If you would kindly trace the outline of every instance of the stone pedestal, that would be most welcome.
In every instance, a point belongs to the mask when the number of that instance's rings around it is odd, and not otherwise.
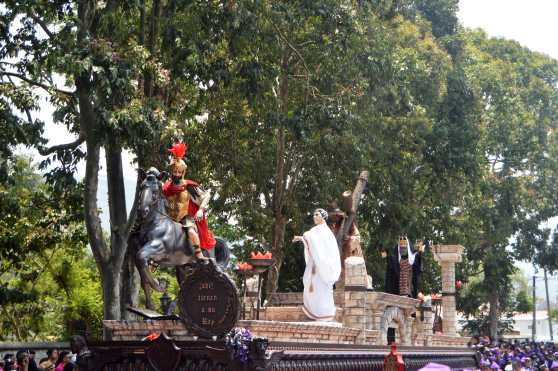
[[[367,275],[364,258],[360,257],[350,257],[345,260],[345,286],[343,318],[343,326],[361,330],[361,336],[359,339],[363,344],[365,340],[365,334],[364,332],[367,328],[367,315],[366,311],[367,305],[366,301],[367,291]]]
[[[456,336],[456,300],[455,296],[456,292],[455,287],[455,263],[461,262],[462,258],[461,256],[464,248],[460,245],[435,245],[433,248],[434,256],[435,260],[441,265],[442,277],[442,296],[443,326],[443,333],[447,336]]]

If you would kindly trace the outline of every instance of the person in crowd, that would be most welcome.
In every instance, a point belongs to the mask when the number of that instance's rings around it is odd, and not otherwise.
[[[34,350],[30,350],[28,351],[29,359],[29,365],[28,367],[29,371],[39,371],[39,369],[38,367],[35,359],[36,353]]]
[[[558,371],[558,345],[553,343],[535,342],[520,342],[516,341],[512,343],[504,342],[493,342],[487,339],[481,339],[475,347],[479,354],[480,363],[481,369],[488,370],[490,369],[495,370],[530,371],[541,370]]]
[[[57,360],[58,362],[59,353],[58,349],[48,349],[46,353],[49,361],[56,366]]]
[[[65,366],[69,363],[71,362],[71,353],[67,351],[61,351],[59,355],[58,362],[57,360],[55,371],[63,371]]]
[[[28,371],[29,369],[29,355],[27,351],[25,350],[19,350],[16,354],[16,367],[15,369],[19,371]]]
[[[4,371],[10,371],[14,369],[15,364],[14,355],[10,353],[6,354],[5,354],[3,359],[4,363]]]

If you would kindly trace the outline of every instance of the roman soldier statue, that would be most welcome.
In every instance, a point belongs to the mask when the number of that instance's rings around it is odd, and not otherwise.
[[[183,159],[187,152],[187,145],[184,143],[179,143],[174,145],[169,151],[173,156],[170,166],[170,178],[163,185],[163,191],[168,203],[167,213],[175,221],[181,223],[186,231],[190,242],[194,248],[196,258],[203,259],[205,258],[202,250],[209,250],[213,249],[216,243],[213,233],[209,230],[206,217],[206,210],[208,206],[210,198],[210,192],[202,189],[199,184],[189,179],[185,179],[187,166]]]
[[[386,284],[386,292],[389,293],[416,298],[418,294],[418,286],[419,276],[422,268],[421,261],[421,255],[424,250],[424,246],[421,241],[417,245],[417,251],[414,251],[412,246],[406,235],[399,237],[399,242],[394,248],[389,256],[387,256]],[[381,254],[385,257],[388,253],[384,252]]]

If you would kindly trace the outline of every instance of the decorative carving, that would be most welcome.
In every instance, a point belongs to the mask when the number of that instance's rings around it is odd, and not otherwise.
[[[222,342],[199,342],[180,343],[181,360],[178,369],[197,371],[218,370],[241,371],[274,370],[306,370],[311,371],[334,370],[384,370],[385,348],[323,344],[287,343],[273,342],[265,353],[255,350],[259,345],[250,346],[250,357],[252,361],[247,364],[242,364],[231,358],[230,352],[224,347]],[[151,370],[146,351],[152,344],[144,342],[101,342],[91,346],[91,350],[98,361],[89,368],[83,369],[89,371],[114,370]],[[431,362],[441,363],[457,369],[467,368],[478,369],[478,363],[473,349],[415,347],[412,351],[404,350],[405,367],[410,370],[417,370]]]
[[[392,321],[395,321],[398,325],[400,340],[401,344],[408,344],[408,338],[407,323],[404,311],[403,311],[398,307],[388,306],[385,310],[382,317],[380,325],[381,343],[385,344],[386,340],[386,336],[389,326]]]
[[[163,333],[150,343],[146,351],[146,356],[149,363],[156,371],[172,371],[176,370],[179,364],[181,357],[180,349],[174,343],[165,333]]]
[[[180,287],[179,300],[179,306],[181,314],[181,318],[192,333],[205,338],[220,337],[229,332],[235,325],[239,317],[239,311],[240,305],[238,291],[233,281],[210,260],[209,261],[196,263],[191,274],[186,276]]]

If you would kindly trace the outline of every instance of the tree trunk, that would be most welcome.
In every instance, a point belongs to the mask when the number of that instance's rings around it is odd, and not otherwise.
[[[120,307],[121,313],[121,319],[130,320],[136,318],[133,314],[127,310],[127,306],[137,306],[139,301],[139,296],[140,282],[139,275],[136,269],[134,261],[135,257],[135,250],[131,250],[131,246],[128,246],[128,250],[126,254],[122,268],[121,277]]]
[[[489,334],[492,340],[497,339],[498,335],[499,310],[499,296],[495,293],[489,294],[489,306],[490,304],[489,313]]]
[[[147,47],[151,54],[154,55],[156,50],[156,43],[158,38],[159,32],[159,24],[161,13],[161,0],[153,0],[152,11],[149,27],[149,34],[147,42]],[[152,97],[153,95],[153,77],[150,73],[146,73],[144,77],[145,78],[144,93],[147,98]]]
[[[127,306],[137,306],[139,301],[140,279],[139,274],[136,269],[135,260],[135,256],[139,248],[137,238],[136,229],[137,205],[139,201],[141,181],[139,174],[138,175],[133,205],[129,214],[127,225],[127,247],[122,268],[121,287],[121,293],[120,295],[122,319],[130,320],[136,318],[133,314],[127,310]],[[138,163],[140,168],[145,168],[140,156]]]
[[[103,308],[103,319],[108,320],[117,320],[121,319],[120,300],[120,280],[121,276],[120,269],[115,269],[114,264],[106,264],[101,271],[102,290],[104,303]]]
[[[288,171],[286,168],[286,131],[281,121],[276,131],[276,157],[275,186],[272,203],[274,221],[272,247],[272,251],[274,259],[274,264],[268,271],[266,286],[266,294],[274,293],[277,289],[280,268],[282,264],[286,221],[287,219],[283,212],[286,198],[286,182]],[[279,80],[279,105],[283,117],[286,118],[288,113],[288,53],[284,51],[282,59],[282,69],[281,76]]]
[[[108,190],[108,202],[110,216],[111,240],[111,250],[109,266],[109,270],[114,276],[110,279],[105,278],[105,282],[112,287],[103,288],[104,292],[110,296],[105,296],[105,315],[110,313],[111,318],[105,317],[105,319],[121,319],[121,301],[120,292],[122,283],[120,279],[127,247],[128,234],[127,225],[127,220],[128,216],[126,211],[124,179],[123,175],[121,147],[112,137],[105,146]]]
[[[278,285],[279,273],[281,268],[284,255],[283,247],[284,245],[285,232],[286,222],[286,218],[282,217],[283,218],[276,218],[273,231],[273,247],[272,251],[274,259],[274,263],[269,270],[267,275],[266,290],[267,294],[276,292]]]

